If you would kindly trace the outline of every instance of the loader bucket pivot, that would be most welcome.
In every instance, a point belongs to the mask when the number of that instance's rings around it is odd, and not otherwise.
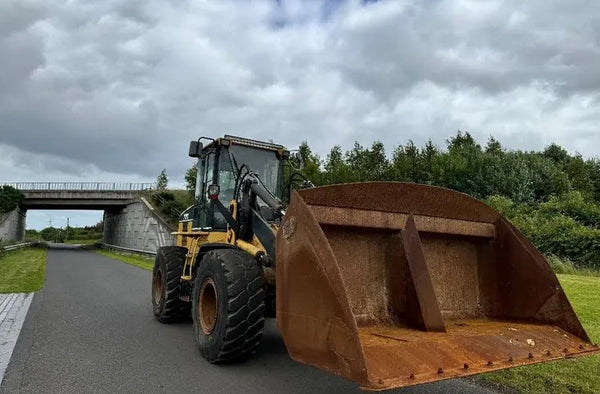
[[[442,188],[406,183],[377,182],[328,186],[294,192],[276,241],[277,320],[287,349],[293,359],[356,381],[365,389],[378,390],[411,385],[596,352],[544,257],[500,214],[484,204],[464,194]]]

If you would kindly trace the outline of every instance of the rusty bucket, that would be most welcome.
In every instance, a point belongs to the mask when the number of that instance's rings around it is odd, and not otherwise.
[[[527,364],[599,352],[589,339],[544,257],[501,215],[481,202],[461,193],[442,188],[406,183],[379,182],[328,186],[294,192],[276,241],[277,313],[278,324],[290,356],[296,360],[355,381],[364,389],[381,390],[464,376]]]

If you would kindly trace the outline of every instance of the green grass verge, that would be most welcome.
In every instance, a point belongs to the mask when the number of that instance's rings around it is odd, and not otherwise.
[[[558,274],[579,275],[594,276],[600,277],[600,271],[595,270],[587,268],[581,268],[576,266],[575,263],[567,258],[561,258],[557,256],[553,255],[547,255],[546,258],[550,266],[555,273]]]
[[[99,250],[96,252],[102,255],[108,257],[145,269],[152,270],[154,265],[154,258],[138,256],[139,255],[117,253],[115,252],[104,250]]]
[[[480,376],[485,381],[492,382],[523,393],[600,393],[600,356],[590,356],[509,369]],[[600,342],[600,278],[590,276],[568,275],[557,275],[574,309],[591,339],[595,343]]]
[[[0,254],[0,293],[34,292],[39,290],[43,287],[45,279],[46,261],[46,250],[41,248],[24,248],[16,250],[4,252]]]

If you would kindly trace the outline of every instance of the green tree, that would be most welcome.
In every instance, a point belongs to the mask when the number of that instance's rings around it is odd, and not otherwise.
[[[307,178],[316,185],[322,184],[321,178],[320,161],[319,157],[312,153],[307,141],[304,141],[300,144],[298,153],[301,158],[303,166],[302,171]]]
[[[551,160],[555,163],[562,166],[566,164],[569,158],[569,154],[565,149],[558,145],[554,143],[552,143],[544,149],[542,155],[547,158]]]
[[[592,169],[584,160],[580,154],[578,154],[573,157],[570,157],[564,167],[564,169],[569,179],[572,188],[578,190],[587,195],[593,195],[594,190],[590,172]]]
[[[168,183],[168,179],[166,169],[163,169],[157,177],[156,184],[156,189],[160,191],[163,191],[167,189]]]
[[[600,161],[597,159],[590,159],[585,163],[588,168],[588,174],[589,174],[592,191],[592,196],[596,201],[600,201]]]
[[[193,195],[195,192],[196,187],[197,171],[197,167],[195,163],[193,166],[186,171],[184,179],[185,179],[186,186],[186,190],[187,190]]]
[[[40,238],[40,234],[37,230],[33,229],[26,229],[25,232],[25,240],[28,241],[38,241]]]
[[[481,147],[480,147],[469,133],[458,130],[456,136],[450,137],[447,141],[449,153],[456,152],[460,152],[468,150],[474,150],[481,151]]]
[[[503,153],[503,150],[501,145],[499,141],[498,141],[492,136],[490,136],[488,140],[487,144],[485,148],[485,153],[491,154],[494,155],[499,155]]]
[[[379,141],[375,141],[370,148],[365,151],[366,156],[363,165],[365,166],[364,170],[368,175],[366,179],[378,181],[383,181],[389,179],[390,169],[390,164],[386,157],[384,145]]]
[[[435,170],[435,162],[436,158],[440,155],[439,149],[435,146],[431,140],[428,140],[424,148],[421,152],[421,167],[419,177],[420,182],[430,184],[433,182],[433,173]]]
[[[64,240],[64,231],[58,228],[52,227],[47,227],[40,231],[40,236],[41,236],[43,240],[51,242],[63,242]]]
[[[537,202],[546,200],[553,195],[561,195],[569,191],[570,187],[568,176],[556,162],[545,155],[541,155],[536,153],[530,153],[526,155],[528,163],[527,164],[530,170],[531,178],[534,194],[534,200]]]
[[[351,171],[344,158],[344,154],[340,146],[336,144],[330,151],[324,164],[323,184],[329,184],[346,183],[351,181]]]
[[[14,187],[5,185],[0,187],[0,214],[9,212],[17,208],[21,203],[24,197],[22,193]]]
[[[400,181],[412,181],[411,171],[414,166],[416,157],[418,157],[416,149],[413,142],[409,140],[408,144],[404,146],[401,145],[396,147],[392,154],[391,169],[391,174],[393,180]]]
[[[466,193],[479,198],[486,197],[489,186],[486,179],[485,157],[479,146],[468,132],[458,131],[456,135],[447,140],[448,151],[440,155],[435,161],[435,167],[436,171],[433,175],[433,183],[437,185],[446,187]]]
[[[353,181],[368,181],[383,180],[389,175],[389,164],[385,154],[384,146],[381,142],[375,141],[369,150],[365,148],[356,141],[352,149],[346,155],[346,160],[352,175],[351,177]]]

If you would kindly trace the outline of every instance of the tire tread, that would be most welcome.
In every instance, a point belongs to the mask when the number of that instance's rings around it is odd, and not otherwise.
[[[172,323],[181,321],[189,316],[191,308],[191,303],[180,300],[180,281],[187,252],[187,248],[172,246],[158,248],[155,266],[155,271],[158,265],[163,264],[165,271],[165,296],[164,305],[159,314],[155,313],[156,319],[162,323]]]
[[[206,258],[216,260],[223,270],[226,282],[227,292],[227,302],[226,306],[227,312],[224,334],[221,347],[216,356],[208,361],[215,363],[228,362],[247,358],[257,347],[261,340],[265,321],[264,317],[265,299],[264,280],[262,276],[262,269],[252,256],[240,250],[234,249],[221,249],[207,253]]]

